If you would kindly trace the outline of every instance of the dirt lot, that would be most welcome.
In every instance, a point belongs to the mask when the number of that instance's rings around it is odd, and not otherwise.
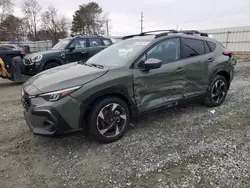
[[[236,75],[224,105],[214,109],[216,114],[211,114],[211,110],[200,104],[193,104],[158,112],[133,120],[134,127],[130,129],[123,139],[111,144],[105,145],[98,143],[91,139],[83,137],[81,133],[55,138],[36,136],[29,131],[22,116],[22,108],[20,102],[20,85],[16,85],[6,81],[0,81],[0,188],[58,188],[67,187],[82,188],[137,187],[145,187],[149,188],[156,187],[241,187],[250,187],[250,67],[250,63],[239,63],[236,69]]]

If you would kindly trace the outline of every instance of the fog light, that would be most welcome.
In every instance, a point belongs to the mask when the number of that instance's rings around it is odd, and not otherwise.
[[[48,120],[45,120],[44,122],[44,126],[46,130],[50,132],[54,132],[56,129],[55,123],[52,122]]]

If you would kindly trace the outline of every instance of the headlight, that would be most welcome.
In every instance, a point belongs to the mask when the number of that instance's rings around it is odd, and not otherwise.
[[[40,55],[37,55],[39,56],[32,57],[31,60],[34,64],[34,62],[39,62],[42,58],[44,56]]]
[[[45,100],[50,101],[52,102],[57,101],[68,95],[73,92],[80,88],[82,86],[75,86],[77,87],[73,87],[61,90],[56,91],[43,94],[39,95],[38,97],[44,98]]]

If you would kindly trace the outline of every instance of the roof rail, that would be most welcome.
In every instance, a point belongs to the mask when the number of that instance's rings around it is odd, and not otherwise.
[[[100,35],[91,34],[93,35],[88,35],[76,34],[72,34],[69,36],[74,37],[104,37]]]
[[[147,35],[151,33],[158,32],[165,32],[163,33],[157,34],[156,33],[155,38],[159,38],[159,37],[167,35],[169,33],[178,33],[178,31],[176,30],[170,29],[172,30],[156,30],[144,32],[140,33],[141,34],[130,35],[122,37],[122,40],[124,40],[135,37],[136,36],[143,36]]]
[[[180,33],[190,35],[197,35],[195,34],[202,36],[208,37],[208,34],[206,33],[200,33],[199,31],[195,30],[185,30],[179,31],[171,29],[169,30],[156,30],[144,32],[140,33],[141,34],[130,35],[122,37],[122,40],[124,40],[135,37],[136,36],[141,36],[150,35],[151,33],[158,32],[164,32],[162,33],[157,34],[156,33],[155,38],[159,38],[160,37],[165,36],[171,33],[177,33],[175,34]]]
[[[166,32],[178,33],[178,31],[176,30],[171,29],[169,30],[155,30],[151,31],[143,32],[140,34],[138,35],[140,36],[144,36],[144,35],[156,32]],[[163,33],[161,33],[161,34],[162,34]]]
[[[135,37],[136,36],[141,36],[138,34],[134,34],[136,35],[130,35],[122,37],[122,40],[124,40]]]

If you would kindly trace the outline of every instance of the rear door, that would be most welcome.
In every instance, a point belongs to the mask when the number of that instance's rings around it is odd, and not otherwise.
[[[182,38],[181,53],[181,59],[185,61],[186,81],[184,95],[186,97],[190,97],[194,96],[199,95],[205,92],[209,81],[208,70],[208,63],[210,55],[210,50],[205,41],[191,38]]]
[[[99,52],[105,48],[107,46],[105,46],[100,38],[90,38],[88,39],[89,43],[89,47],[88,50],[90,57],[91,57]]]
[[[133,72],[134,92],[134,96],[138,106],[139,111],[141,112],[163,106],[170,105],[184,97],[183,96],[184,92],[185,76],[185,72],[184,68],[185,64],[185,61],[180,60],[180,38],[170,38],[162,41],[155,45],[144,54],[142,56],[134,65]],[[162,61],[162,66],[157,69],[152,69],[148,71],[141,70],[137,65],[141,62],[150,58],[154,58],[158,59]]]

